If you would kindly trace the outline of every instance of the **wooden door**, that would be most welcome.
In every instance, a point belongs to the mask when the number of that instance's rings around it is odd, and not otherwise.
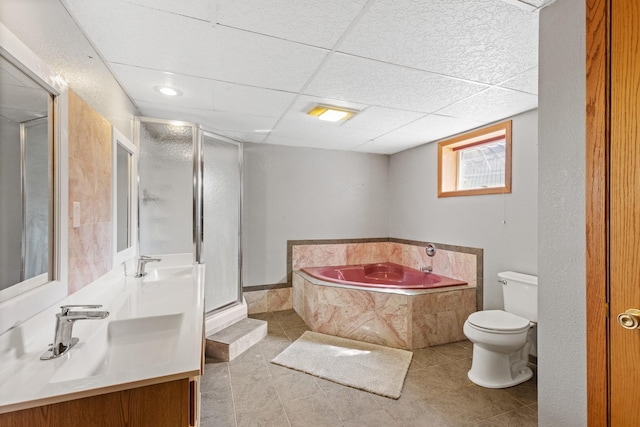
[[[610,220],[609,296],[611,319],[609,323],[609,394],[611,426],[626,426],[636,424],[640,418],[640,329],[630,330],[624,328],[617,322],[617,315],[631,308],[640,309],[640,3],[636,0],[611,0],[611,39],[610,135],[610,184],[609,188]]]
[[[586,140],[587,146],[587,216],[586,220],[587,256],[587,395],[588,426],[619,426],[636,425],[640,416],[640,330],[628,330],[619,325],[616,317],[630,308],[640,308],[640,3],[636,0],[587,0],[586,34],[587,48],[586,74],[587,78]]]

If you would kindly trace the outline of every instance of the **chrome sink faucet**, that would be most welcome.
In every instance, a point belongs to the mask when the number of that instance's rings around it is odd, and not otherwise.
[[[40,359],[45,360],[60,357],[71,349],[74,345],[78,343],[79,339],[72,336],[72,332],[73,324],[79,320],[103,319],[110,315],[108,311],[91,311],[86,309],[94,309],[102,307],[101,305],[66,305],[61,307],[61,313],[56,314],[56,322],[54,342],[46,352],[41,355]],[[85,309],[82,311],[71,311],[71,309]]]
[[[162,258],[154,258],[142,255],[140,255],[138,259],[137,266],[136,274],[133,276],[136,278],[144,277],[147,273],[145,271],[145,267],[147,263],[152,262],[160,262]]]

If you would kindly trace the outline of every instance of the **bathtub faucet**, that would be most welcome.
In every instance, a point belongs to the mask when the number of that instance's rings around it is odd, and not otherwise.
[[[433,268],[430,264],[429,266],[423,267],[422,267],[419,269],[423,272],[430,273],[433,271]]]

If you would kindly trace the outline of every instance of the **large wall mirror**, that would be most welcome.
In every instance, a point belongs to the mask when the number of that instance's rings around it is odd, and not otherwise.
[[[53,280],[53,204],[53,95],[6,58],[0,55],[0,302],[25,292]]]
[[[114,127],[112,127],[113,143],[113,182],[112,186],[113,192],[112,196],[113,210],[113,258],[115,266],[134,256],[136,247],[135,242],[135,222],[137,206],[134,201],[138,198],[135,193],[136,159],[136,146]]]

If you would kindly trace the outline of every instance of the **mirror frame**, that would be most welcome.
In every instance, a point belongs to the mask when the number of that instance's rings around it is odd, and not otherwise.
[[[136,183],[137,179],[137,147],[116,128],[112,125],[112,251],[113,267],[116,267],[131,258],[135,256],[137,249],[137,233],[136,229],[137,225],[137,187]],[[125,149],[130,154],[129,177],[129,194],[128,201],[129,205],[128,216],[128,231],[130,246],[122,251],[118,251],[118,246],[117,199],[117,150],[119,146]]]
[[[54,151],[52,173],[49,184],[52,190],[53,200],[49,207],[51,220],[49,235],[50,241],[49,280],[40,286],[5,298],[0,299],[0,334],[38,313],[52,304],[67,296],[68,292],[68,147],[67,139],[68,115],[68,93],[66,83],[4,25],[0,22],[0,54],[51,94],[50,113],[52,130],[50,134],[52,139],[51,145]],[[20,291],[16,289],[10,292]]]

